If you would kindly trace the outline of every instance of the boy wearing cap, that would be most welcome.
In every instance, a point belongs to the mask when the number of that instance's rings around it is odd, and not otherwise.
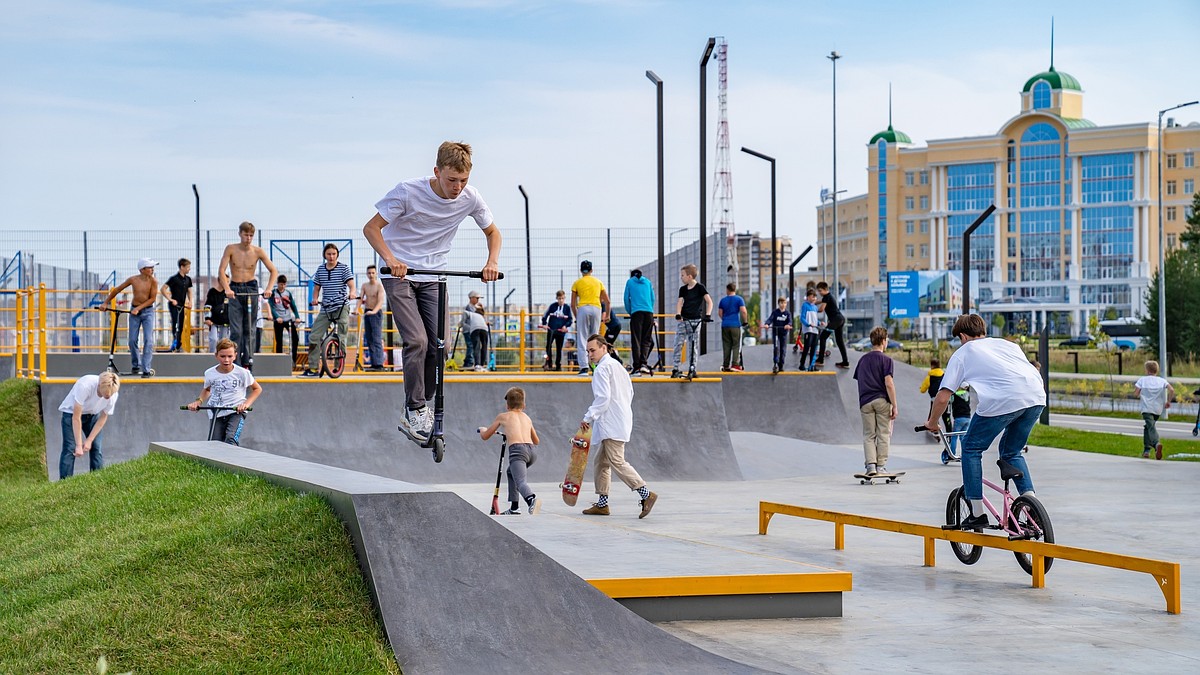
[[[464,308],[464,312],[461,324],[466,348],[466,356],[464,360],[464,369],[472,369],[476,371],[482,371],[486,370],[488,339],[488,328],[483,308],[480,302],[481,294],[473,290],[468,295],[469,302]]]
[[[575,318],[577,354],[578,363],[580,364],[579,375],[588,375],[586,343],[590,336],[600,333],[601,324],[608,324],[607,310],[610,306],[607,292],[602,282],[592,275],[592,262],[584,259],[580,264],[581,277],[571,285],[571,308]]]
[[[144,378],[152,377],[154,373],[151,367],[154,351],[153,337],[155,325],[154,305],[158,290],[158,284],[154,274],[154,269],[159,263],[149,258],[141,258],[137,263],[139,274],[129,277],[122,283],[109,291],[104,302],[107,306],[116,295],[127,288],[132,288],[133,296],[129,311],[128,343],[131,356],[132,374],[140,374]],[[142,337],[140,354],[139,356],[138,337],[139,332]]]
[[[470,145],[459,142],[444,142],[439,146],[434,175],[401,182],[375,205],[378,211],[363,228],[364,236],[391,273],[382,278],[389,306],[404,344],[403,355],[405,410],[399,424],[402,432],[418,443],[426,443],[432,431],[433,415],[426,403],[427,394],[432,394],[435,384],[437,351],[438,333],[438,315],[447,308],[438,306],[439,285],[435,276],[406,276],[410,264],[420,269],[443,270],[455,235],[466,218],[472,218],[487,239],[488,257],[481,274],[483,282],[494,282],[499,276],[498,259],[502,243],[502,235],[492,219],[492,213],[477,190],[467,185],[472,166]]]

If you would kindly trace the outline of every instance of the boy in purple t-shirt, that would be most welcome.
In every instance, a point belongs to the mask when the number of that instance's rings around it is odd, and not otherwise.
[[[891,425],[897,416],[898,408],[893,376],[893,360],[884,353],[888,340],[886,328],[876,326],[870,333],[872,349],[858,361],[854,374],[858,384],[860,412],[862,419],[865,472],[868,476],[887,473],[886,465],[890,445]]]

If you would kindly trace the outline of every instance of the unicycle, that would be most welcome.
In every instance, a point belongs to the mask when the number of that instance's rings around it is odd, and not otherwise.
[[[445,338],[447,290],[448,276],[482,279],[482,271],[464,271],[424,270],[409,268],[407,275],[428,275],[437,277],[438,291],[438,304],[437,333],[435,342],[437,353],[434,366],[434,417],[430,437],[420,447],[431,450],[436,463],[442,462],[445,450],[444,427],[444,371],[446,355],[446,342]],[[391,267],[385,266],[379,269],[380,274],[391,275]],[[504,274],[500,273],[496,279],[504,279]]]

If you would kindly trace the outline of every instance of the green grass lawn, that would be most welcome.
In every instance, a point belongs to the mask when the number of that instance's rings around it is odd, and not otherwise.
[[[17,673],[94,673],[97,659],[104,654],[110,672],[178,672],[399,673],[342,525],[321,497],[300,495],[255,479],[210,469],[188,460],[156,454],[56,483],[48,483],[42,461],[44,441],[36,421],[36,385],[13,380],[0,383],[0,403],[6,406],[0,455],[0,608],[0,670]]]
[[[1069,449],[1087,452],[1133,457],[1140,457],[1142,452],[1141,436],[1136,436],[1079,430],[1061,427],[1039,425],[1034,426],[1028,440],[1030,445]],[[1179,461],[1200,461],[1200,457],[1171,457],[1176,454],[1191,454],[1200,455],[1200,441],[1163,439],[1164,459],[1175,459]]]

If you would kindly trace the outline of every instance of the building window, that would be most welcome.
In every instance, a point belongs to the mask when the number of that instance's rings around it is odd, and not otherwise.
[[[926,169],[919,172],[919,181],[921,185],[929,185],[929,173]]]
[[[1194,194],[1195,190],[1195,183],[1194,179],[1185,179],[1183,183],[1184,187],[1184,195],[1190,195]]]
[[[921,210],[929,210],[929,195],[922,195],[920,198],[920,206]]]
[[[914,198],[911,196],[907,196],[905,199],[905,209],[909,211],[914,210]]]
[[[1166,182],[1166,195],[1175,195],[1177,192],[1177,182],[1174,180],[1170,180]]]
[[[1193,168],[1195,164],[1194,152],[1190,151],[1184,153],[1184,168]]]
[[[1166,207],[1166,213],[1165,213],[1167,221],[1175,221],[1177,216],[1177,211],[1175,206]]]
[[[1044,109],[1051,107],[1051,89],[1049,84],[1044,80],[1039,80],[1032,89],[1033,109]]]
[[[914,234],[914,223],[911,221],[907,221],[905,224],[905,233],[909,235]]]
[[[1007,240],[1007,255],[1011,258],[1016,256],[1016,239],[1010,236]]]
[[[928,244],[920,244],[920,256],[923,258],[928,258],[929,254],[929,248]]]
[[[1017,282],[1017,266],[1015,262],[1009,262],[1007,265],[1007,278],[1008,282]]]
[[[1177,240],[1176,234],[1167,234],[1166,243],[1168,249],[1172,249],[1176,248]]]
[[[920,233],[927,234],[929,230],[929,220],[923,218],[920,222]]]
[[[909,244],[905,246],[905,254],[907,258],[914,258],[914,245]]]
[[[904,177],[905,175],[905,186],[914,186],[914,172],[910,171],[906,171]]]
[[[1176,168],[1177,164],[1177,156],[1174,154],[1168,154],[1166,157],[1166,168],[1172,169]]]

